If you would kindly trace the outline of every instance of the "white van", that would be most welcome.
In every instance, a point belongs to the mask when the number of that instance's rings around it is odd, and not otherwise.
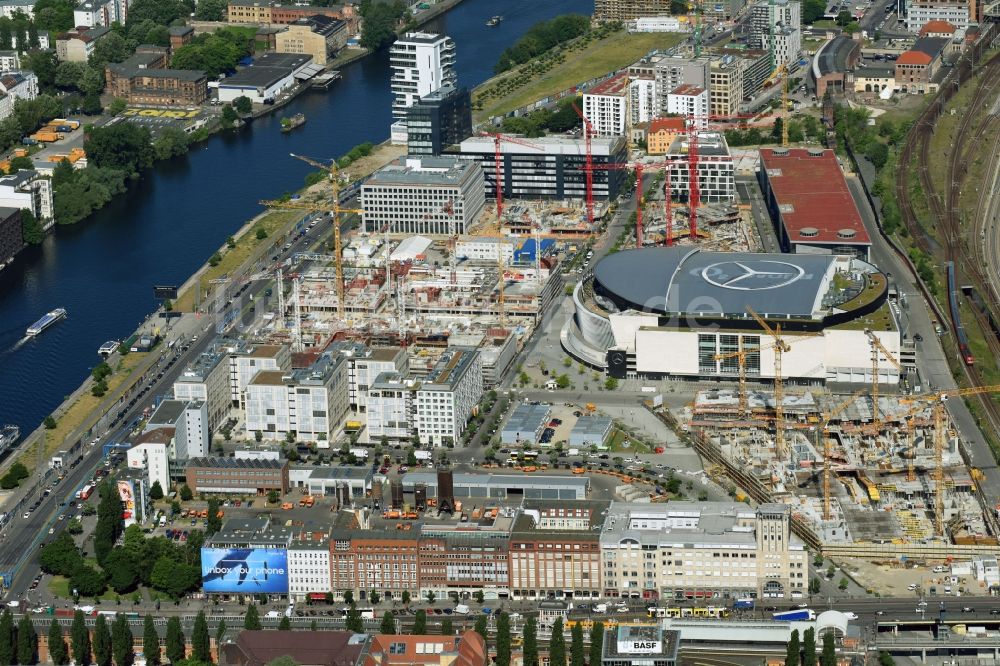
[[[458,604],[454,609],[455,614],[465,615],[469,614],[470,610],[469,606],[464,604]]]
[[[593,608],[593,613],[606,613],[608,609],[607,603],[601,603],[599,604],[595,604]]]

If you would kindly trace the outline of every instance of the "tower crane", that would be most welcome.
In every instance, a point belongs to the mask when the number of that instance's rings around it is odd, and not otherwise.
[[[880,356],[884,355],[893,366],[902,374],[903,368],[897,359],[887,350],[878,337],[871,329],[866,329],[865,333],[868,338],[871,349],[872,371],[872,385],[871,389],[872,411],[872,421],[876,426],[880,421],[879,406],[878,402],[879,396],[879,372]]]
[[[503,163],[502,142],[513,143],[538,150],[540,154],[544,154],[544,150],[539,146],[521,138],[506,134],[498,133],[483,132],[479,135],[493,137],[495,153],[495,190],[497,205],[497,216],[498,226],[502,228],[503,198],[504,194]]]
[[[782,354],[790,351],[790,346],[781,335],[780,324],[776,324],[773,328],[752,308],[747,306],[746,310],[768,335],[774,339],[774,389],[775,411],[775,440],[776,456],[779,461],[784,460],[786,453],[786,447],[784,433],[783,390],[781,368]]]
[[[746,360],[748,356],[770,350],[776,350],[776,344],[761,348],[759,345],[755,347],[744,347],[744,339],[741,335],[738,343],[739,349],[735,351],[716,354],[713,358],[717,361],[737,358],[739,383],[738,394],[740,416],[750,417],[750,411],[748,407],[748,394],[746,386]],[[814,337],[814,334],[803,334],[796,337],[789,345],[805,337]]]
[[[934,426],[933,439],[935,454],[935,469],[934,473],[935,485],[934,511],[936,532],[938,536],[944,537],[944,477],[943,454],[946,443],[945,420],[945,402],[951,397],[957,397],[1000,392],[1000,385],[988,385],[976,387],[960,388],[906,397],[899,401],[906,403],[921,403],[925,406],[931,405],[933,410]]]
[[[588,225],[592,227],[594,222],[593,183],[593,170],[592,147],[593,126],[588,118],[583,114],[575,103],[573,103],[573,109],[582,120],[585,145],[585,160],[584,164],[585,182],[585,196]],[[628,99],[627,93],[625,98]]]
[[[340,188],[339,181],[339,172],[336,164],[326,165],[316,160],[295,154],[290,155],[328,173],[331,192],[331,205],[327,207],[316,204],[293,201],[261,201],[262,204],[271,208],[281,209],[306,210],[317,212],[330,211],[332,219],[336,276],[336,286],[338,301],[338,316],[341,320],[345,319],[346,310],[344,276],[342,254],[340,213],[364,213],[362,209],[343,208],[340,204],[339,195]]]

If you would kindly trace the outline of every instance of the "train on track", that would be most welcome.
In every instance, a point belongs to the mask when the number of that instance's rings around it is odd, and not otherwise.
[[[954,262],[950,261],[946,264],[947,276],[947,282],[949,309],[955,332],[960,355],[964,363],[968,366],[973,366],[975,362],[974,356],[971,352],[968,342],[968,338],[961,320],[961,315],[958,303],[958,288],[956,282]]]

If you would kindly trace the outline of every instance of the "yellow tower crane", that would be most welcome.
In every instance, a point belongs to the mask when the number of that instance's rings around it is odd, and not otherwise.
[[[345,213],[364,213],[362,209],[345,208],[340,205],[339,195],[340,191],[339,178],[339,171],[335,163],[326,165],[316,160],[295,154],[290,155],[328,173],[331,193],[331,200],[329,206],[313,203],[293,201],[261,201],[263,205],[276,209],[306,210],[316,212],[330,212],[333,226],[333,249],[335,258],[336,282],[336,287],[338,302],[338,317],[343,321],[346,317],[344,270],[342,255],[341,230],[341,221],[340,214]]]
[[[783,401],[783,391],[781,367],[783,353],[790,351],[790,346],[781,336],[780,323],[773,328],[755,311],[751,307],[747,306],[746,310],[769,336],[774,339],[774,390],[775,412],[775,442],[776,456],[779,461],[784,461],[787,452],[785,443]]]
[[[944,404],[949,398],[988,393],[1000,393],[1000,384],[976,387],[960,388],[901,398],[901,402],[915,402],[933,406],[934,426],[933,440],[935,452],[935,468],[933,477],[935,481],[935,497],[934,504],[936,532],[938,536],[944,537],[944,480],[943,455],[946,444],[945,417],[945,409]]]
[[[871,329],[866,329],[865,333],[868,338],[871,350],[872,370],[872,384],[871,389],[872,411],[872,421],[875,426],[880,422],[880,417],[878,400],[879,398],[879,374],[880,356],[884,356],[901,374],[903,372],[903,368],[897,359],[887,350],[878,337]]]
[[[747,377],[747,357],[762,352],[775,349],[775,345],[764,347],[754,346],[744,347],[744,339],[741,335],[739,342],[739,350],[715,354],[713,359],[718,361],[736,358],[738,362],[738,387],[739,409],[740,415],[746,417],[751,416],[748,404]],[[804,337],[815,337],[810,333],[795,337],[791,344]]]

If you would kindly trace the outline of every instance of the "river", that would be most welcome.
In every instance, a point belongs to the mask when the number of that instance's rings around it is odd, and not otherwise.
[[[343,68],[343,78],[326,93],[306,92],[277,115],[305,112],[309,120],[304,127],[289,134],[280,134],[276,115],[258,119],[250,131],[217,135],[182,158],[158,165],[124,195],[81,224],[58,228],[40,247],[26,249],[13,264],[0,272],[0,423],[17,423],[26,434],[70,394],[99,360],[96,351],[105,340],[126,338],[155,307],[153,284],[182,284],[225,239],[261,210],[258,201],[300,188],[310,167],[287,156],[291,151],[325,160],[342,155],[361,141],[383,142],[391,121],[388,55],[383,51]],[[501,52],[536,22],[569,12],[591,14],[594,0],[467,0],[421,29],[450,35],[456,41],[459,82],[471,88],[488,78]],[[36,338],[24,341],[25,328],[55,306],[67,308],[69,316]],[[503,14],[504,22],[490,29],[484,24],[492,14]]]

